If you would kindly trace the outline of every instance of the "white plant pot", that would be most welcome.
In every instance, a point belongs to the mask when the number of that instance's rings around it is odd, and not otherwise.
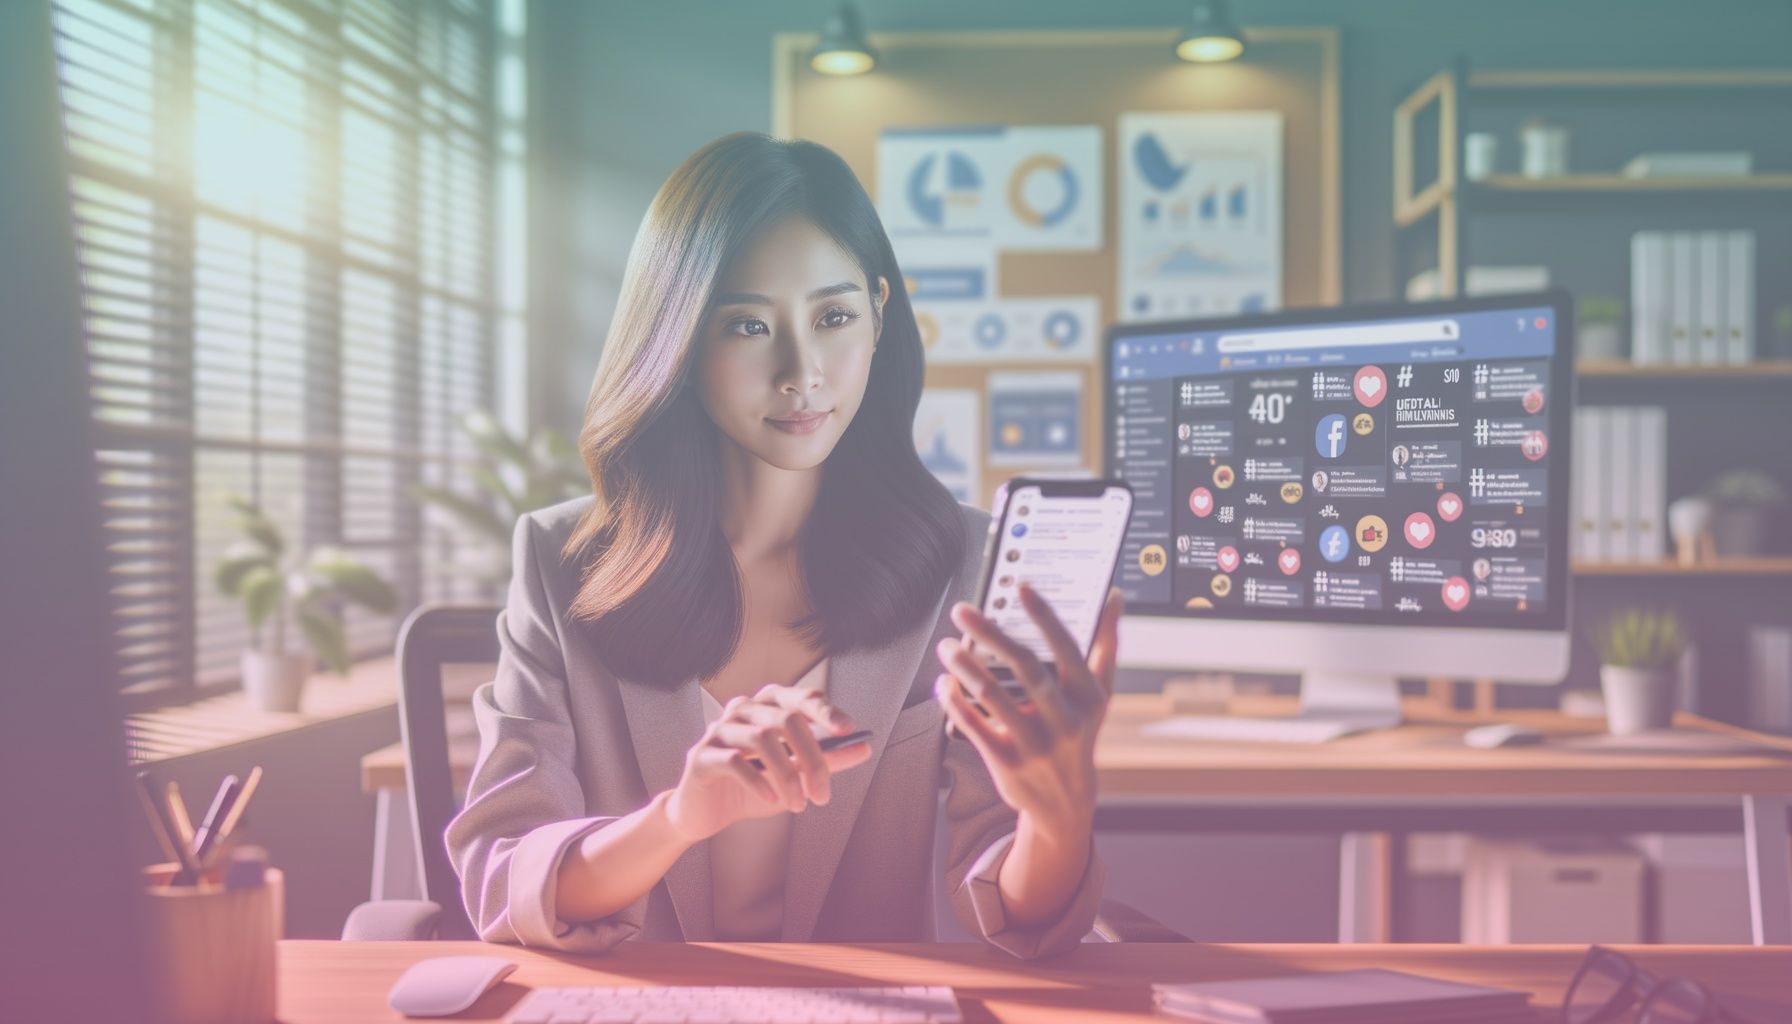
[[[305,682],[314,671],[314,660],[310,653],[288,653],[276,655],[251,649],[242,652],[241,667],[243,686],[251,708],[268,712],[295,712],[299,710]]]
[[[1578,326],[1576,343],[1579,358],[1591,361],[1608,361],[1621,359],[1624,355],[1622,337],[1617,323],[1597,322]]]
[[[1607,665],[1601,667],[1601,680],[1609,732],[1615,735],[1628,735],[1670,727],[1677,702],[1679,674],[1676,668],[1645,670]]]

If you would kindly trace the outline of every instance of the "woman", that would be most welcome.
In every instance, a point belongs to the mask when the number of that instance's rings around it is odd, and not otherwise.
[[[590,953],[624,940],[928,940],[937,791],[948,787],[945,884],[966,927],[1019,957],[1071,947],[1090,928],[1103,877],[1092,843],[1094,738],[1111,690],[1118,594],[1111,595],[1087,664],[1036,593],[1023,600],[1061,648],[1059,682],[969,606],[989,515],[956,503],[918,461],[911,430],[922,382],[922,344],[891,247],[867,195],[842,160],[820,146],[741,132],[710,143],[677,169],[655,197],[635,241],[579,439],[595,494],[521,518],[496,676],[473,697],[481,745],[465,805],[445,833],[471,920],[483,939]],[[1017,706],[958,642],[959,629],[1010,662],[1034,700]],[[823,753],[816,736],[870,730],[871,742]]]

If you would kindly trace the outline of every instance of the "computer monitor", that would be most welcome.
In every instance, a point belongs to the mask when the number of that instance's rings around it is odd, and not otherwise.
[[[1569,658],[1568,473],[1573,382],[1568,297],[1549,293],[1433,303],[1349,307],[1110,327],[1105,340],[1103,398],[1107,472],[1127,480],[1137,497],[1116,580],[1128,600],[1119,642],[1122,665],[1301,673],[1303,714],[1371,726],[1399,721],[1398,677],[1450,676],[1545,684],[1561,680]]]

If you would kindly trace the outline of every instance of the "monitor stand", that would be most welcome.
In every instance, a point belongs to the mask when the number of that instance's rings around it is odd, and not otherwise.
[[[1339,673],[1324,671],[1308,671],[1302,676],[1299,718],[1343,722],[1357,729],[1377,729],[1397,726],[1402,720],[1399,683],[1394,677],[1384,675]]]

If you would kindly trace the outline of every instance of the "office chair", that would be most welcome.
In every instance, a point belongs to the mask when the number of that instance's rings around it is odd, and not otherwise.
[[[395,655],[399,670],[399,710],[418,876],[422,879],[426,899],[370,901],[354,908],[344,924],[344,940],[477,939],[467,915],[442,836],[457,807],[448,748],[442,669],[447,664],[496,664],[500,653],[495,627],[497,605],[423,605],[408,617],[399,630]]]
[[[442,687],[442,668],[448,664],[496,664],[500,653],[494,624],[499,607],[478,605],[424,605],[411,614],[400,629],[395,652],[400,674],[399,711],[419,874],[424,883],[425,899],[371,901],[357,906],[345,920],[343,940],[477,939],[465,911],[457,879],[443,841],[446,827],[456,811]],[[1120,901],[1103,899],[1090,936],[1105,942],[1187,942],[1188,938]]]

